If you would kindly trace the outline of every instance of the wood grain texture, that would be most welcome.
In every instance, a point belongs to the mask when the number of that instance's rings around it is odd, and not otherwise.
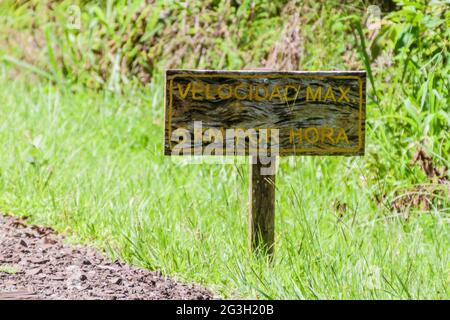
[[[275,202],[276,180],[276,175],[263,175],[261,170],[265,165],[254,159],[250,158],[250,174],[249,193],[250,201],[249,212],[248,237],[249,247],[252,252],[266,254],[272,259],[274,252],[275,224]]]
[[[274,146],[279,147],[279,155],[363,155],[365,147],[365,115],[366,73],[362,71],[302,72],[244,71],[213,71],[167,70],[165,88],[165,154],[171,156],[180,139],[176,134],[180,128],[189,133],[190,147],[180,154],[192,154],[200,149],[202,154],[210,142],[201,140],[195,142],[194,129],[194,121],[201,121],[203,129],[218,128],[223,134],[223,154],[226,154],[225,147],[227,139],[224,129],[257,129],[279,129],[279,139],[269,141]],[[238,150],[248,155],[251,149],[247,140]]]

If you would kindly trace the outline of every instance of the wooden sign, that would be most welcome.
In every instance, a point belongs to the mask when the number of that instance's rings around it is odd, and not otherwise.
[[[165,91],[165,142],[164,151],[166,155],[250,155],[249,208],[249,248],[256,253],[264,252],[272,259],[275,240],[275,163],[277,155],[363,155],[365,147],[365,107],[366,73],[362,71],[302,72],[246,71],[214,71],[168,70],[166,74]]]
[[[167,70],[165,88],[165,155],[254,155],[254,151],[265,145],[277,155],[363,155],[365,146],[365,107],[366,75],[365,71],[295,72],[251,71],[213,71]]]

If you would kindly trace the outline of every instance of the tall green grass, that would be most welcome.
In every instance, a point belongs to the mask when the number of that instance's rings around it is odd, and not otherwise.
[[[11,81],[2,80],[0,138],[3,151],[0,155],[1,185],[0,206],[3,211],[30,216],[33,222],[51,225],[78,240],[92,242],[113,256],[150,269],[158,269],[187,281],[195,281],[210,287],[226,297],[297,298],[448,298],[448,211],[435,208],[425,214],[417,211],[413,219],[405,220],[403,216],[376,205],[371,196],[378,186],[366,184],[363,158],[322,158],[300,157],[281,160],[277,190],[277,231],[276,256],[273,266],[251,257],[246,250],[247,200],[247,165],[202,165],[178,166],[162,156],[162,126],[161,122],[162,82],[156,82],[148,92],[130,90],[126,97],[105,93],[98,94],[88,90],[74,94],[46,84],[33,85],[22,79]]]

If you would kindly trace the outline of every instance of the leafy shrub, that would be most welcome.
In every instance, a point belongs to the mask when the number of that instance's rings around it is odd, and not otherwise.
[[[450,184],[447,174],[450,156],[450,94],[450,67],[449,63],[450,51],[450,13],[447,1],[398,1],[399,10],[388,15],[384,20],[383,26],[370,48],[372,65],[379,63],[383,55],[388,56],[391,64],[388,68],[380,67],[376,74],[377,78],[375,90],[380,94],[380,103],[373,109],[375,113],[372,122],[374,138],[378,145],[369,158],[370,170],[374,173],[378,180],[382,180],[388,190],[393,190],[391,195],[397,195],[417,188],[416,184],[429,184],[440,185],[446,190]],[[440,203],[440,209],[448,205],[448,195],[443,197],[444,201],[439,201],[434,195],[434,188],[421,188],[424,192],[430,194],[430,199],[434,199]],[[428,166],[419,166],[416,155],[426,153],[430,158]],[[430,166],[437,169],[444,178],[438,182],[430,177]]]

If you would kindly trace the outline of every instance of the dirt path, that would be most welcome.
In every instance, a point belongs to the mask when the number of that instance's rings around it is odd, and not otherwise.
[[[181,284],[163,276],[157,272],[151,272],[108,260],[105,256],[91,248],[79,246],[70,246],[63,243],[63,237],[57,234],[51,229],[43,227],[27,225],[24,220],[6,216],[0,215],[0,299],[132,299],[210,299],[214,296],[205,289],[192,285]]]

